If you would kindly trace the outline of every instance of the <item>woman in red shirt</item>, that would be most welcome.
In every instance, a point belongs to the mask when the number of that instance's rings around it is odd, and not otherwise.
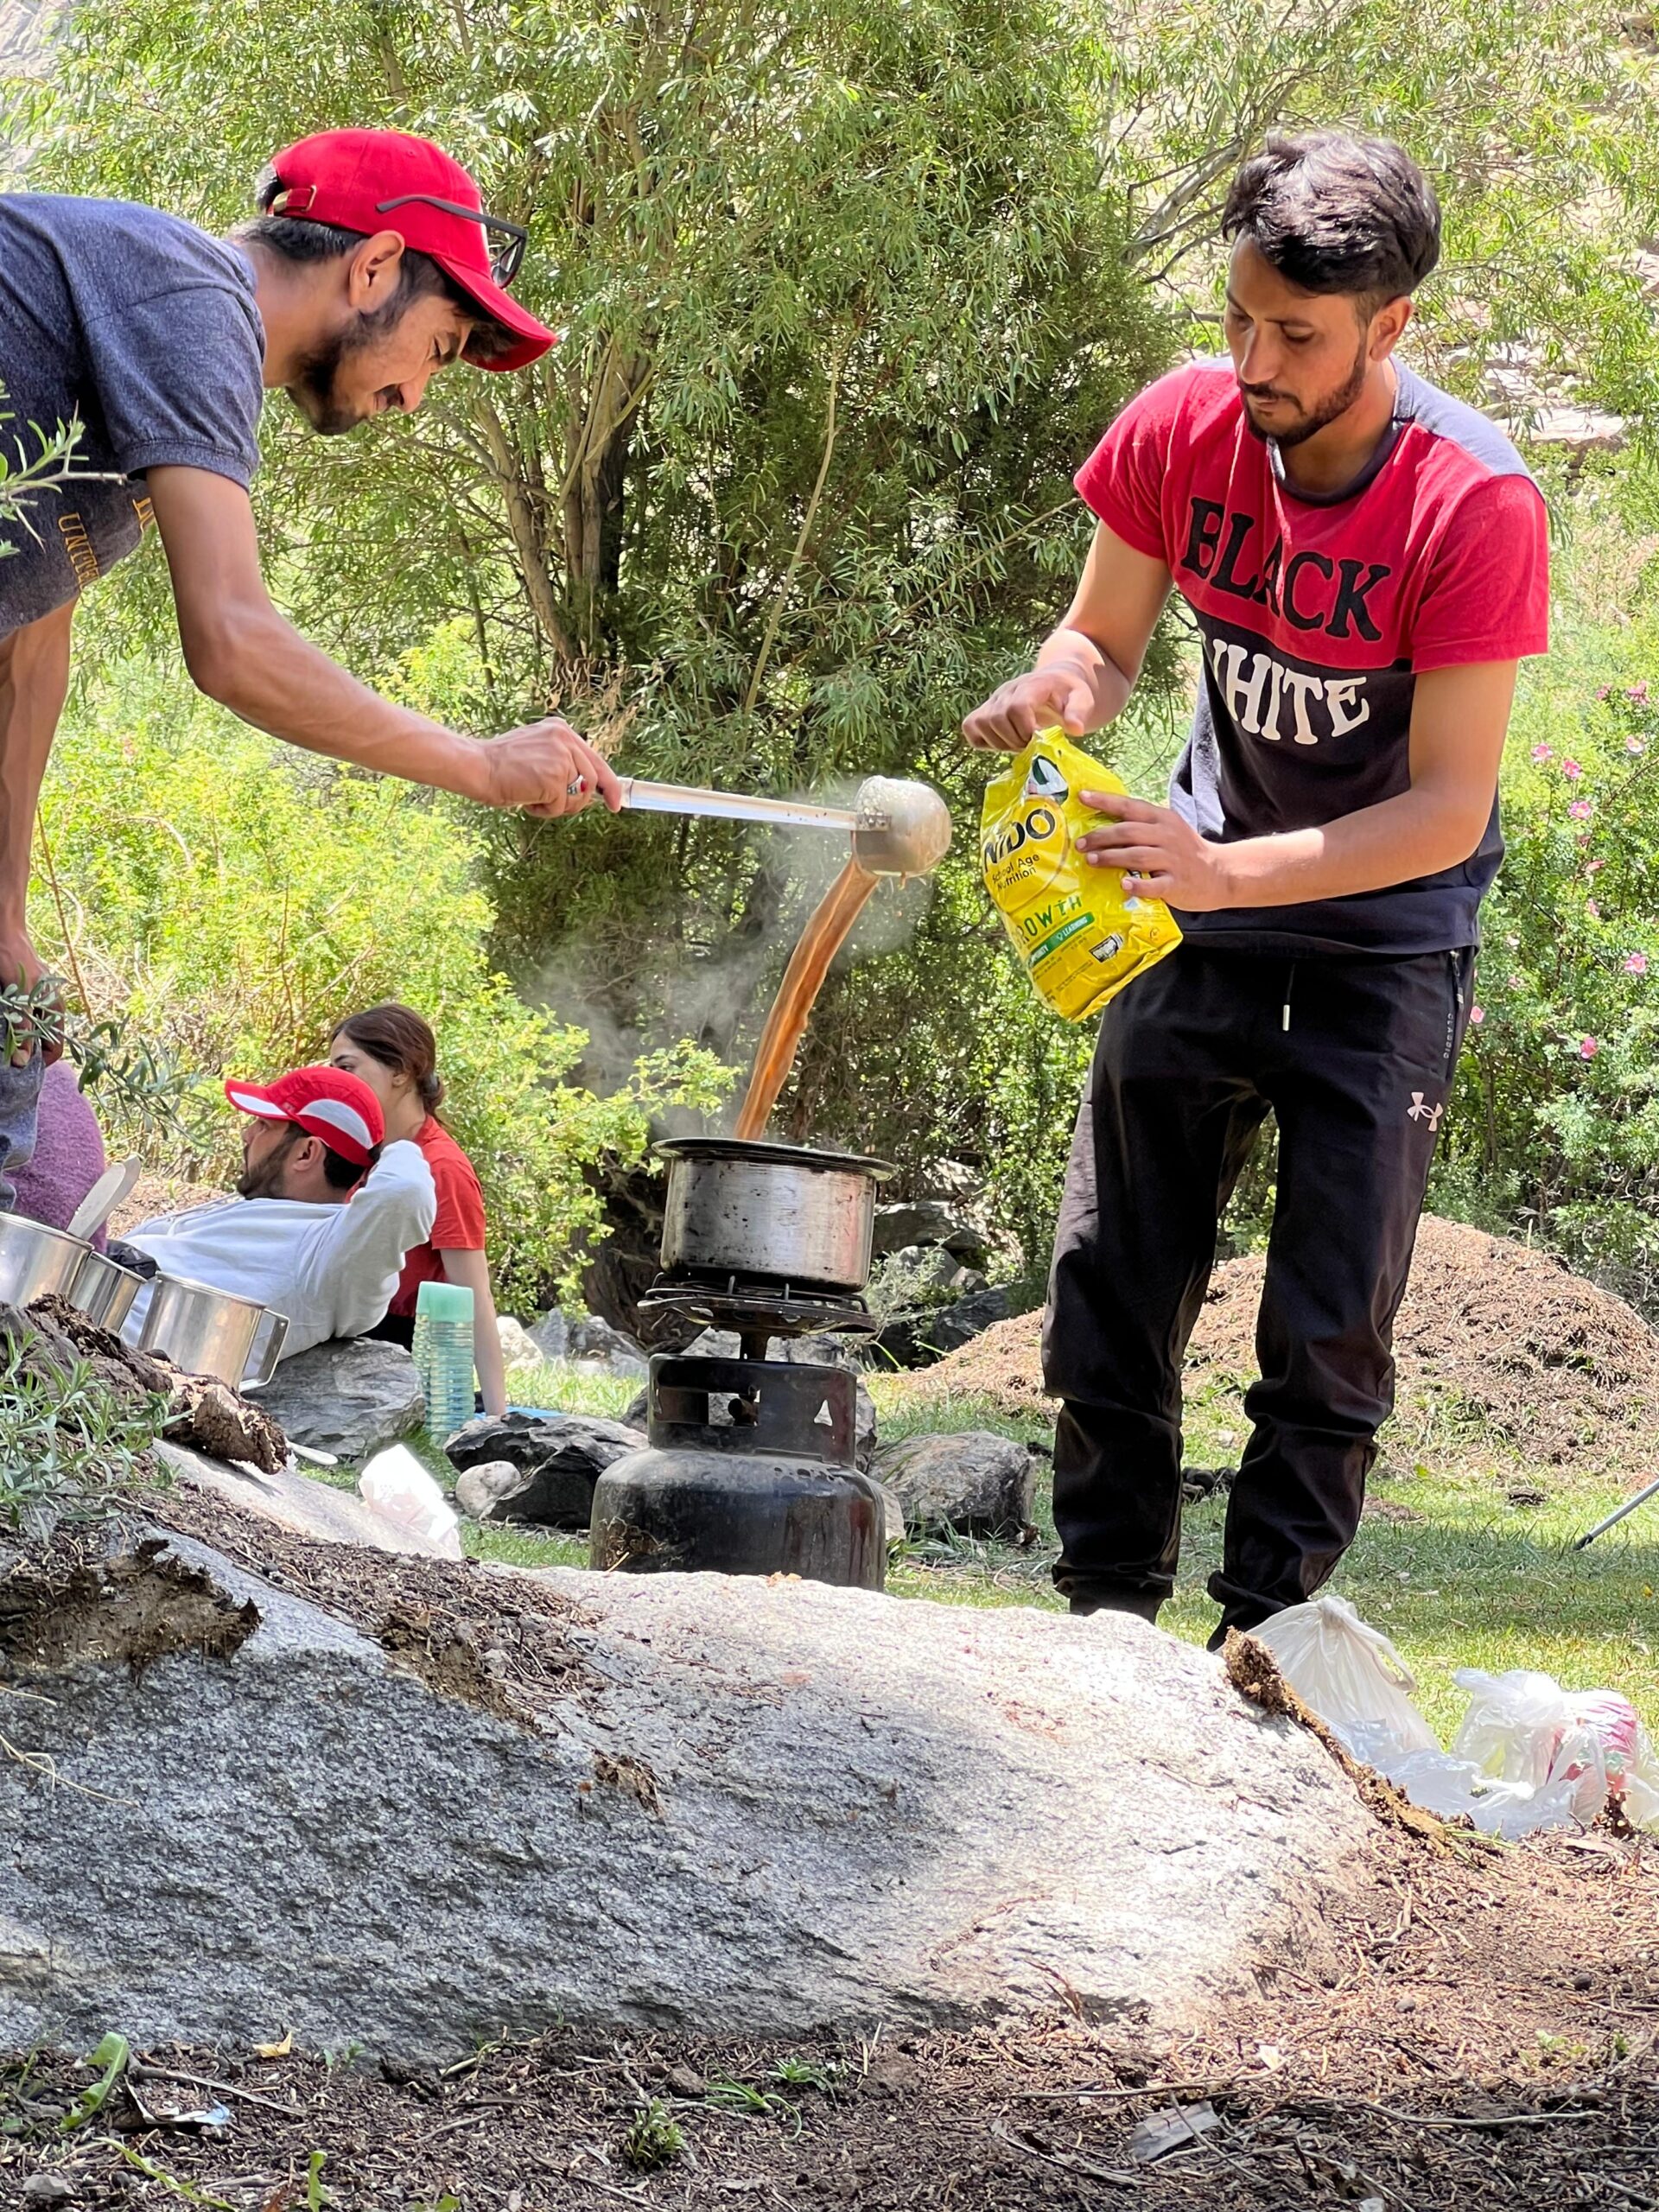
[[[428,1023],[412,1009],[388,1001],[340,1022],[331,1042],[330,1065],[357,1075],[374,1090],[384,1109],[386,1140],[410,1139],[419,1146],[431,1171],[436,1195],[436,1213],[429,1243],[410,1251],[386,1317],[370,1334],[408,1345],[411,1341],[418,1292],[423,1281],[443,1280],[464,1285],[474,1292],[474,1360],[486,1413],[498,1417],[507,1409],[505,1379],[486,1253],[486,1219],[478,1176],[467,1155],[436,1116],[445,1089],[435,1070],[435,1041]]]

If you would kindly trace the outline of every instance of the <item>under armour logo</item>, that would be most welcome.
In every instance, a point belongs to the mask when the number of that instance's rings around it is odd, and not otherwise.
[[[1420,1090],[1411,1093],[1412,1102],[1408,1110],[1408,1117],[1414,1121],[1426,1122],[1431,1133],[1436,1131],[1445,1109],[1443,1101],[1430,1107],[1426,1102],[1424,1094]]]

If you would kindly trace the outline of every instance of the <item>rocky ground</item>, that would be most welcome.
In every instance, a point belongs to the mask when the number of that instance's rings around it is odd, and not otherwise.
[[[554,2036],[492,2043],[458,2062],[374,2065],[350,2053],[257,2055],[251,2044],[158,2050],[79,2126],[64,2125],[104,2070],[42,2054],[12,2060],[0,2090],[0,2202],[87,2208],[210,2206],[240,2212],[555,2212],[618,2202],[668,2209],[836,2202],[893,2212],[906,2208],[1128,2207],[1287,2212],[1287,2208],[1620,2208],[1659,2202],[1659,2102],[1652,2058],[1659,2012],[1652,1849],[1601,1834],[1512,1849],[1440,1848],[1379,1831],[1365,1883],[1333,1922],[1338,1956],[1322,1979],[1283,1970],[1196,2032],[1148,2037],[1128,2021],[1091,2023],[1068,2009],[960,2035],[875,2034],[854,2042],[780,2044]]]

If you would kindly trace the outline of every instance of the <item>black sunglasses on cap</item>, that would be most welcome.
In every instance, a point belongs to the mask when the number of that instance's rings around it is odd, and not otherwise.
[[[426,193],[409,193],[376,203],[377,212],[384,213],[411,202],[428,205],[445,213],[481,224],[491,249],[490,269],[493,280],[504,289],[511,285],[521,266],[529,236],[528,230],[511,221]],[[496,245],[498,234],[504,243]]]

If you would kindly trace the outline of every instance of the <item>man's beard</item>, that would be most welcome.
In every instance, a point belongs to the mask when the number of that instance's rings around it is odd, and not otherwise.
[[[301,362],[297,376],[286,389],[315,431],[326,437],[347,434],[370,417],[372,410],[342,403],[336,390],[341,365],[389,333],[401,317],[404,302],[397,299],[368,315],[359,314],[353,323],[335,334]]]
[[[237,1195],[243,1198],[275,1198],[283,1196],[280,1189],[290,1144],[285,1142],[275,1147],[257,1167],[246,1164],[235,1185]]]
[[[1351,408],[1362,394],[1369,371],[1367,347],[1362,344],[1351,374],[1340,387],[1311,409],[1302,411],[1298,421],[1287,429],[1274,432],[1259,425],[1247,404],[1244,409],[1245,421],[1251,433],[1263,442],[1275,442],[1281,451],[1299,445],[1313,436]],[[1241,391],[1248,400],[1248,391],[1241,385]]]

